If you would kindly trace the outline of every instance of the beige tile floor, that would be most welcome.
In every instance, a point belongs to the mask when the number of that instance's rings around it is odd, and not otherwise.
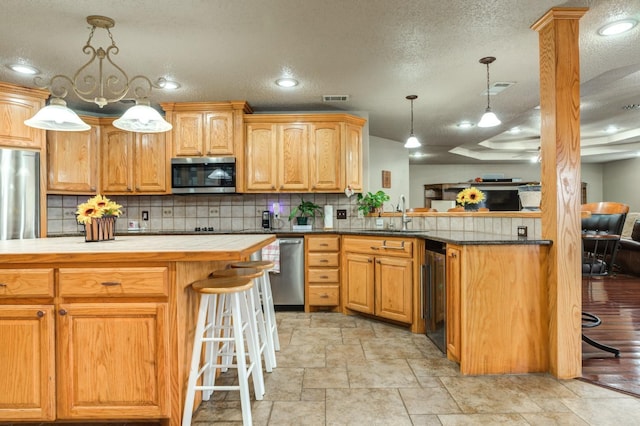
[[[640,425],[640,399],[575,380],[559,380],[544,374],[497,376],[461,376],[457,365],[447,360],[425,336],[413,334],[401,328],[356,316],[328,313],[277,312],[281,349],[277,354],[277,368],[271,373],[265,373],[266,393],[262,401],[252,401],[253,425],[568,425]],[[217,392],[211,400],[203,403],[194,416],[194,425],[241,425],[240,401],[237,392]],[[226,372],[221,380],[234,381],[232,375]]]

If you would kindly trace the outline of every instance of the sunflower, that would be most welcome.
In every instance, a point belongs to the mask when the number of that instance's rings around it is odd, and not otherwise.
[[[470,204],[476,204],[480,203],[485,200],[485,194],[478,189],[474,187],[470,187],[463,190],[458,193],[456,198],[456,202],[461,205]]]
[[[91,198],[85,203],[79,204],[76,213],[78,222],[84,224],[91,224],[93,218],[100,218],[104,216],[120,216],[122,206],[99,194]]]

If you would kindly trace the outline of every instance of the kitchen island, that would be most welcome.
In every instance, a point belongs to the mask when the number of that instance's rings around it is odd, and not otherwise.
[[[112,241],[85,243],[83,237],[71,237],[0,241],[0,378],[0,422],[27,421],[72,421],[91,422],[157,419],[163,425],[180,425],[197,308],[197,298],[188,287],[191,282],[204,278],[213,270],[223,268],[231,261],[248,259],[251,254],[275,240],[275,235],[243,235],[118,236]]]

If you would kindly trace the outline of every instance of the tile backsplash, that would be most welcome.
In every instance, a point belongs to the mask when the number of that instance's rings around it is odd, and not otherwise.
[[[293,223],[288,220],[290,209],[299,204],[301,197],[322,206],[332,204],[334,211],[333,230],[376,229],[375,217],[359,218],[357,214],[356,196],[348,197],[342,194],[305,194],[262,194],[129,196],[109,196],[112,200],[123,206],[123,213],[116,223],[116,232],[127,232],[128,220],[137,220],[144,230],[152,232],[189,232],[199,228],[212,228],[217,231],[248,231],[261,229],[261,217],[263,210],[273,210],[273,203],[280,203],[280,218],[274,221],[274,231],[291,231]],[[426,216],[413,218],[407,227],[412,230],[441,230],[483,232],[515,236],[518,226],[527,226],[530,237],[541,239],[541,218],[517,218],[477,216]],[[83,233],[83,225],[79,225],[76,220],[77,205],[87,201],[90,196],[47,195],[48,235]],[[401,217],[383,217],[383,228],[401,228]],[[313,229],[324,229],[324,222],[321,217],[315,217]],[[347,210],[347,219],[336,219],[335,214],[338,209]],[[149,220],[142,221],[142,211],[149,212]]]

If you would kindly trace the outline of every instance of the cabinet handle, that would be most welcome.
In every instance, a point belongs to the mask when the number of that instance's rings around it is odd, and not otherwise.
[[[284,185],[280,185],[280,189],[281,191],[284,187]]]
[[[127,186],[126,190],[129,191],[131,191],[131,187],[129,186]]]
[[[0,287],[8,287],[8,285],[4,283],[0,283]]]
[[[60,309],[59,312],[59,314],[63,316],[67,314],[67,311],[64,309]]]
[[[400,246],[398,247],[388,246],[386,245],[387,241],[385,239],[382,246],[380,247],[384,249],[400,250],[404,250],[404,241],[401,241]]]
[[[329,295],[327,294],[322,294],[318,297],[323,298],[329,298]]]
[[[202,152],[201,151],[197,151],[197,155],[200,156],[202,155]]]
[[[456,253],[452,253],[451,252],[450,257],[455,258],[457,257],[457,254]]]
[[[271,189],[275,190],[276,189],[274,184],[273,186],[272,184]]]
[[[320,276],[320,278],[324,279],[328,279],[329,277],[325,275],[321,275],[323,276]]]
[[[329,246],[328,245],[328,243],[321,243],[320,246],[325,247]]]
[[[37,311],[36,315],[38,316],[36,317],[42,318],[45,314],[44,312],[40,310],[41,311]]]
[[[380,264],[382,262],[379,260],[380,259],[376,260],[376,263]]]
[[[120,284],[122,283],[113,281],[109,281],[107,282],[102,282],[101,285],[106,286],[117,286],[122,285]]]
[[[368,263],[372,263],[372,259],[370,258],[366,260],[368,260]]]
[[[378,250],[381,248],[376,246],[375,246],[371,246],[369,247],[373,250]]]
[[[91,192],[92,191],[95,191],[97,189],[95,188],[97,187],[94,186],[90,187]]]
[[[320,259],[320,262],[323,263],[328,263],[328,259]]]

